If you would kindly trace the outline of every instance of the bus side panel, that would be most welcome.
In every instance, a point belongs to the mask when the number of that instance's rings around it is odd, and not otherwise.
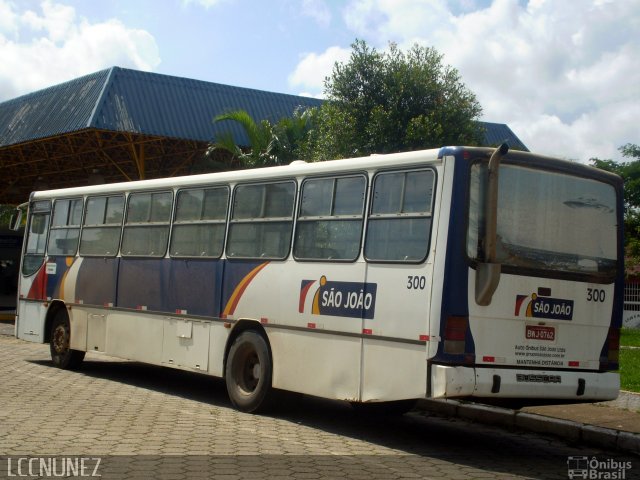
[[[226,344],[229,336],[229,331],[221,322],[214,322],[210,324],[209,334],[208,371],[211,374],[219,377],[224,377],[224,356]]]
[[[433,247],[433,271],[439,274],[434,275],[432,281],[429,330],[429,340],[427,344],[427,357],[430,359],[436,356],[441,342],[441,320],[444,285],[444,270],[447,263],[448,243],[451,217],[459,213],[452,210],[452,197],[455,161],[454,157],[448,156],[444,158],[441,176],[441,192],[438,196],[439,202],[436,206],[437,220],[434,219]]]
[[[359,399],[362,345],[362,313],[344,306],[348,293],[363,290],[364,262],[340,263],[278,261],[233,261],[226,262],[222,316],[232,320],[251,320],[261,323],[266,331],[271,348],[273,361],[273,387],[329,398],[357,401]]]
[[[117,280],[120,258],[102,258],[84,257],[76,260],[76,262],[81,262],[74,286],[72,281],[65,288],[67,301],[81,303],[89,305],[108,306],[113,306],[117,304],[116,292]]]
[[[164,330],[163,316],[135,313],[113,312],[108,314],[106,326],[106,334],[105,349],[107,354],[121,358],[140,361],[160,365],[162,361],[162,350]]]
[[[47,310],[43,303],[26,301],[21,299],[19,302],[19,307],[18,316],[16,324],[16,334],[18,338],[29,341],[43,343],[45,338],[44,327]]]
[[[443,263],[436,264],[436,271],[443,272],[442,281],[441,308],[433,322],[432,335],[436,334],[439,340],[436,354],[431,359],[432,361],[458,365],[462,363],[473,363],[473,355],[475,350],[472,336],[468,328],[464,337],[464,351],[452,353],[452,350],[445,349],[445,336],[447,323],[450,319],[467,318],[469,314],[469,308],[467,292],[468,284],[468,269],[466,257],[466,213],[467,209],[469,176],[467,163],[462,157],[462,152],[456,152],[457,158],[447,157],[447,164],[453,166],[453,172],[447,171],[452,180],[450,211],[447,223],[443,217],[438,228],[441,236],[447,228],[446,242],[440,242],[440,250],[446,249],[446,256]],[[443,261],[439,254],[438,261]],[[430,347],[430,354],[434,348]]]
[[[426,396],[426,385],[427,369],[425,348],[424,344],[413,344],[384,340],[364,338],[363,343],[363,380],[362,393],[360,401],[364,402],[377,401],[390,401],[407,399],[422,398]]]
[[[169,276],[169,260],[152,258],[142,259],[122,258],[120,266],[117,289],[117,306],[123,308],[161,312],[166,312],[166,294],[169,290],[171,280]]]
[[[219,303],[222,281],[223,262],[216,260],[146,259],[136,259],[122,258],[119,270],[117,292],[117,306],[123,308],[182,314],[206,316],[212,317],[217,316],[220,309]]]
[[[273,355],[274,367],[272,384],[277,388],[328,398],[352,401],[359,401],[361,348],[363,343],[361,338],[338,335],[323,334],[311,331],[302,332],[280,329],[267,329]]]
[[[417,398],[426,396],[426,341],[428,337],[431,284],[433,280],[431,253],[426,263],[415,265],[383,264],[367,264],[367,285],[376,285],[375,308],[375,316],[364,319],[362,401],[384,401]],[[377,338],[366,338],[370,335]]]

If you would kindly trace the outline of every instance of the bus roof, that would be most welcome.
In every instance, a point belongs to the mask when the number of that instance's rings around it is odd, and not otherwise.
[[[335,173],[357,172],[372,168],[378,168],[440,163],[439,154],[439,149],[426,150],[389,154],[375,154],[367,157],[363,157],[315,162],[295,161],[288,165],[251,169],[236,170],[185,176],[127,182],[42,191],[32,193],[31,199],[36,200],[40,198],[120,192],[165,189],[177,187],[185,187],[209,184],[216,184],[275,180],[300,176],[319,176]]]
[[[456,156],[463,152],[467,152],[470,159],[490,155],[495,149],[484,147],[442,147],[444,148],[387,154],[375,154],[363,157],[315,162],[295,161],[288,165],[251,169],[236,170],[203,174],[97,185],[33,192],[30,200],[68,196],[98,195],[107,193],[182,188],[210,184],[238,183],[275,180],[300,176],[319,176],[337,173],[357,172],[368,169],[378,169],[387,167],[412,166],[441,163],[443,157],[449,155]],[[520,151],[510,150],[506,158],[524,164],[531,163],[533,159],[539,165],[612,183],[621,183],[620,176],[586,165]]]

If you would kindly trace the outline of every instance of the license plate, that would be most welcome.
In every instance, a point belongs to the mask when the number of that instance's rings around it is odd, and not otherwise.
[[[531,340],[538,340],[555,341],[555,328],[549,326],[527,325],[525,335],[526,333],[526,339]]]

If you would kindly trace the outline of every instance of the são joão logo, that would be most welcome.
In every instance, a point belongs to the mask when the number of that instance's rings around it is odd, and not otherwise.
[[[316,286],[310,308],[312,314],[345,317],[374,319],[377,287],[376,283],[330,281],[323,275],[319,280],[301,280],[299,312],[303,314],[307,301],[308,293]]]
[[[515,316],[521,316],[561,320],[572,320],[574,303],[573,300],[563,299],[543,296],[533,293],[530,295],[516,295]]]

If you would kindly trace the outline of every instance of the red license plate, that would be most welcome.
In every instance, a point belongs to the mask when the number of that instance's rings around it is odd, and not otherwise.
[[[535,340],[540,340],[555,341],[555,328],[547,326],[542,326],[526,325],[526,339]]]

